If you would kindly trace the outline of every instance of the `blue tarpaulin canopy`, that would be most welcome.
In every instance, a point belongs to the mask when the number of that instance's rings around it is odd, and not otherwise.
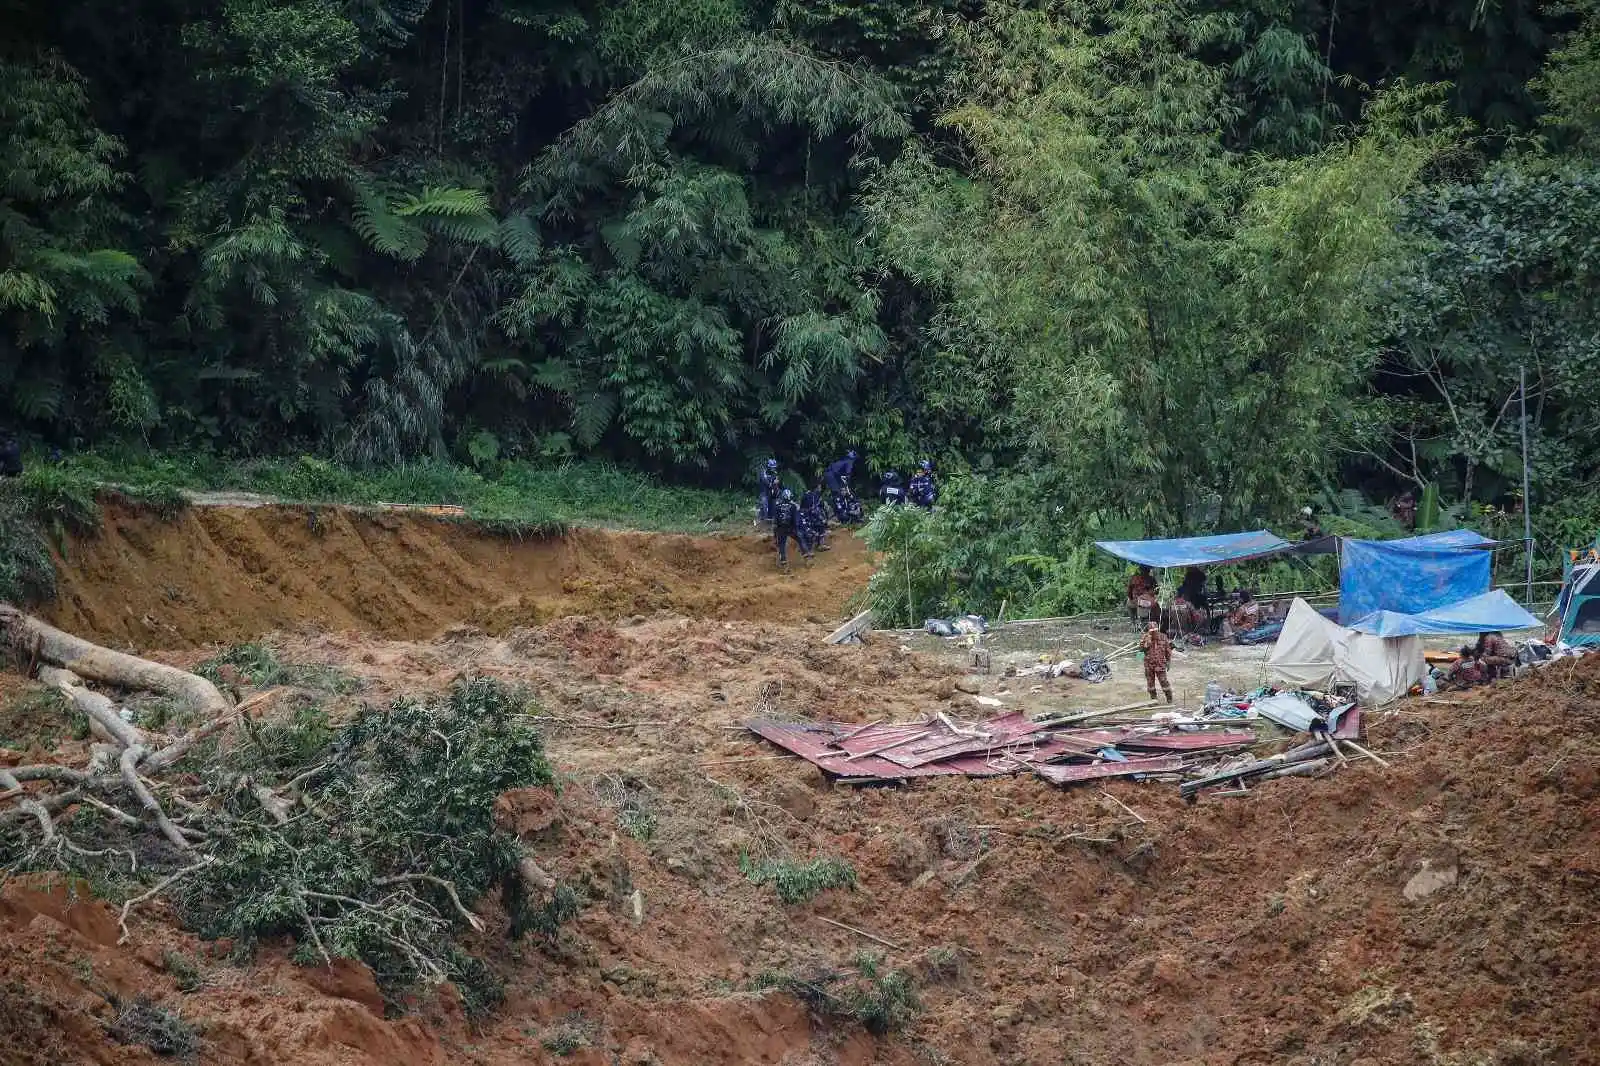
[[[1392,541],[1343,540],[1340,579],[1340,621],[1347,625],[1381,611],[1413,616],[1467,600],[1487,592],[1491,583],[1491,548],[1497,543],[1469,530],[1455,530]]]
[[[1537,618],[1520,606],[1504,590],[1495,590],[1443,607],[1415,614],[1406,614],[1390,611],[1378,611],[1354,623],[1350,628],[1379,637],[1397,637],[1415,635],[1509,631],[1536,627],[1540,624]]]
[[[1229,562],[1237,562],[1272,556],[1295,550],[1295,546],[1266,530],[1211,536],[1157,540],[1096,542],[1098,547],[1114,556],[1139,564],[1162,568],[1200,566]]]

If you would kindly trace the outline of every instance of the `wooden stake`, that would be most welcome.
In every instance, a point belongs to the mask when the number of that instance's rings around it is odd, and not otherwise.
[[[785,753],[772,755],[735,758],[701,763],[702,767],[722,766],[748,763],[800,758],[800,756],[793,753]]]
[[[851,932],[896,951],[904,950],[902,946],[863,930],[845,923],[836,921],[820,915],[816,915],[818,920],[841,929]]]
[[[1341,742],[1362,755],[1376,762],[1380,765],[1389,768],[1391,764],[1371,751],[1363,747],[1354,741],[1349,740],[1345,740]]]
[[[886,719],[880,718],[853,729],[840,738],[835,742],[848,740],[876,726],[884,723]]]
[[[1145,819],[1121,801],[1108,793],[1101,791],[1102,796],[1116,804],[1137,820],[1140,824],[1147,824]]]

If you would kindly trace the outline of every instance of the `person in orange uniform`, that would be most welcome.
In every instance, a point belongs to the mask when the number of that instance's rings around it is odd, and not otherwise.
[[[1147,688],[1151,700],[1155,699],[1158,683],[1164,694],[1166,703],[1171,704],[1174,700],[1167,672],[1173,646],[1170,638],[1161,630],[1156,622],[1151,621],[1139,644],[1144,654],[1144,670]]]

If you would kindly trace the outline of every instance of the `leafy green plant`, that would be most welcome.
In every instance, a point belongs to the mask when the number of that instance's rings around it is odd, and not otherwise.
[[[791,905],[807,903],[828,888],[853,888],[857,882],[856,870],[848,863],[835,857],[821,857],[804,862],[782,859],[753,860],[747,855],[741,854],[740,870],[750,882],[757,885],[773,884],[781,901]]]
[[[263,645],[251,642],[224,649],[198,665],[195,671],[215,683],[225,682],[232,676],[249,686],[263,688],[278,685],[291,685],[323,692],[347,694],[360,688],[360,681],[332,667],[283,663],[274,651]]]
[[[223,764],[200,767],[226,798],[230,832],[214,840],[207,863],[183,882],[180,900],[185,918],[207,937],[230,937],[246,947],[274,937],[294,937],[297,958],[307,962],[340,956],[359,959],[371,966],[384,993],[393,1000],[426,981],[457,980],[467,1002],[486,1009],[499,998],[494,972],[458,949],[457,933],[477,922],[469,909],[485,892],[500,890],[516,933],[532,928],[548,932],[576,912],[577,899],[566,891],[540,909],[528,896],[518,869],[523,856],[517,839],[494,826],[493,802],[505,790],[553,782],[538,735],[518,718],[525,699],[496,681],[459,681],[446,695],[398,700],[386,709],[369,709],[332,734],[323,715],[309,707],[289,722],[262,724],[224,756]],[[305,812],[285,821],[228,785],[241,771],[269,789],[294,780]]]
[[[757,990],[780,989],[794,995],[823,1017],[859,1024],[874,1034],[883,1035],[903,1029],[920,1014],[920,1005],[912,978],[902,971],[884,967],[882,956],[863,951],[855,956],[852,967],[838,969],[811,967],[799,972],[764,972],[752,983]]]
[[[193,959],[180,952],[169,950],[163,954],[163,967],[175,980],[180,991],[192,993],[201,989],[205,983],[204,973]]]

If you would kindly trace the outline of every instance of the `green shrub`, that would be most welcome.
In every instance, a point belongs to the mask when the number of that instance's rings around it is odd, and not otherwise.
[[[395,701],[388,709],[367,708],[349,725],[330,733],[325,717],[311,707],[284,724],[258,726],[251,743],[234,745],[207,774],[230,820],[209,848],[210,861],[176,889],[184,918],[206,937],[229,937],[245,947],[273,938],[292,937],[301,962],[346,956],[367,963],[391,1003],[433,980],[455,979],[472,1010],[487,1009],[500,999],[494,973],[460,949],[456,938],[470,923],[463,911],[493,889],[501,891],[516,934],[529,929],[551,932],[578,909],[576,897],[564,891],[543,908],[532,908],[520,886],[521,843],[494,824],[493,803],[505,790],[554,783],[539,737],[519,715],[526,700],[495,680],[458,681],[447,694]],[[270,788],[294,779],[303,797],[295,816],[280,824],[247,792],[229,786],[242,772]]]
[[[187,993],[195,992],[204,986],[205,981],[204,976],[197,964],[187,956],[179,952],[169,950],[163,954],[163,965],[167,972],[173,976],[180,990]]]
[[[838,858],[822,857],[804,863],[783,859],[771,859],[755,862],[745,853],[740,860],[741,871],[751,883],[758,885],[772,884],[782,902],[793,905],[808,902],[825,890],[832,888],[853,888],[857,883],[856,871],[850,864]]]
[[[259,688],[281,685],[291,685],[323,692],[345,694],[359,690],[360,681],[331,666],[284,664],[271,649],[258,643],[246,643],[224,649],[201,663],[195,671],[215,683],[221,683],[225,677],[224,667],[229,668],[247,685]]]
[[[547,1032],[541,1040],[541,1047],[559,1057],[566,1057],[592,1045],[597,1034],[595,1026],[579,1013],[573,1012],[564,1021]]]
[[[903,1029],[919,1015],[920,1006],[911,977],[902,971],[884,968],[882,956],[863,952],[855,956],[852,968],[838,970],[813,968],[802,973],[766,972],[758,976],[753,983],[755,990],[778,989],[794,995],[821,1017],[858,1024],[879,1036]]]
[[[59,538],[66,533],[87,536],[99,531],[101,522],[101,513],[96,497],[96,482],[63,467],[48,465],[29,466],[17,482],[32,518]]]

